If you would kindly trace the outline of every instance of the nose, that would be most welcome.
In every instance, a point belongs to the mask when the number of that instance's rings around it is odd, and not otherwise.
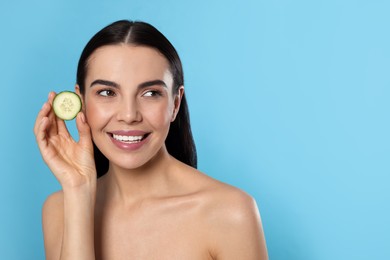
[[[131,124],[142,121],[142,116],[139,110],[139,108],[136,100],[132,100],[128,98],[121,99],[121,103],[118,107],[117,118],[118,121],[120,121],[124,122],[128,124]]]

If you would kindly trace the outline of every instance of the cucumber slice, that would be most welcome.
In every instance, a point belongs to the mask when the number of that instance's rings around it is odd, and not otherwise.
[[[53,109],[56,115],[60,118],[64,120],[70,120],[74,119],[81,110],[81,100],[79,96],[75,93],[70,91],[64,91],[59,93],[58,93],[55,97],[53,101]]]

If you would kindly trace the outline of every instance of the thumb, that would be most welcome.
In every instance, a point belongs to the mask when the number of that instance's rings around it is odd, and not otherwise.
[[[86,147],[91,147],[92,149],[92,139],[91,135],[90,128],[86,120],[85,116],[83,112],[79,112],[76,118],[76,123],[79,135],[79,144]]]

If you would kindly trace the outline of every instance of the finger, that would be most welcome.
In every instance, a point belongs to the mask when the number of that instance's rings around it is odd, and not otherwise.
[[[48,95],[48,100],[50,104],[52,104],[54,99],[56,95],[57,94],[53,91],[50,91]]]
[[[48,126],[49,121],[47,117],[43,117],[39,123],[38,126],[36,136],[36,140],[41,153],[43,153],[45,148],[46,148],[48,143],[47,138],[47,134],[46,130]]]
[[[56,117],[56,122],[58,133],[62,135],[62,136],[69,137],[70,137],[70,134],[68,130],[64,121],[65,120],[63,120],[58,117]]]
[[[56,165],[60,163],[58,160],[54,160],[56,152],[55,153],[55,148],[52,144],[51,146],[49,139],[48,141],[47,130],[48,128],[50,123],[48,117],[44,117],[41,122],[38,128],[38,132],[36,137],[38,146],[41,153],[43,159],[48,166],[49,166],[52,170],[54,165]],[[55,172],[57,171],[53,171],[54,175],[56,175]]]
[[[51,91],[48,96],[48,103],[50,106],[50,111],[48,116],[50,123],[51,121],[51,126],[49,130],[49,134],[51,135],[55,135],[59,133],[58,132],[57,119],[53,109],[52,108],[53,101],[56,95],[56,93],[52,91]]]
[[[48,116],[49,113],[51,108],[49,104],[46,102],[45,102],[42,107],[37,116],[34,126],[34,134],[37,135],[39,126],[40,126],[41,122],[43,118]]]
[[[40,124],[42,120],[43,117],[48,117],[48,116],[51,111],[51,103],[53,99],[53,92],[49,92],[47,101],[44,103],[40,111],[39,112],[34,125],[34,134],[36,135]]]
[[[76,123],[79,135],[79,144],[83,145],[81,146],[92,148],[92,139],[89,125],[88,124],[86,121],[85,116],[83,112],[79,112],[76,118]]]

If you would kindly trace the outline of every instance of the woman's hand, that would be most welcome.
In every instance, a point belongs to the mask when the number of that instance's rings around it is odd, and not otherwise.
[[[64,121],[56,117],[52,108],[53,100],[55,96],[55,92],[50,92],[48,100],[43,106],[37,117],[34,128],[34,133],[41,153],[44,160],[53,173],[61,184],[63,189],[72,188],[76,188],[96,183],[96,171],[93,154],[93,147],[90,130],[83,113],[79,112],[76,118],[76,123],[79,134],[79,141],[77,142],[74,140],[68,131]]]

